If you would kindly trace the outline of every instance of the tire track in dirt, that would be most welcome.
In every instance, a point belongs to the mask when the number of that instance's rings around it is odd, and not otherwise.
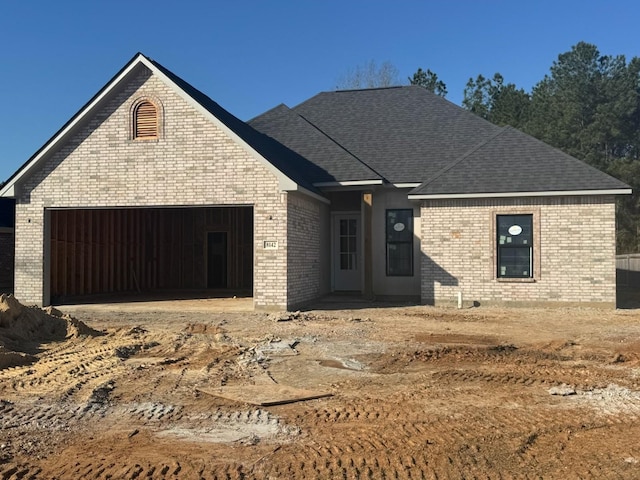
[[[144,462],[136,463],[133,465],[127,463],[106,461],[88,465],[79,463],[69,467],[62,467],[54,473],[59,478],[69,478],[102,480],[111,479],[169,479],[192,478],[202,478],[200,474],[197,470],[189,469],[183,469],[182,465],[178,462],[168,463],[160,463],[156,465],[152,465]]]
[[[457,383],[463,382],[468,383],[474,382],[519,385],[528,387],[537,386],[547,388],[564,384],[570,384],[581,390],[588,390],[602,387],[604,378],[624,384],[630,383],[630,379],[625,376],[612,374],[611,370],[600,374],[595,373],[593,369],[588,369],[581,367],[572,368],[558,367],[546,367],[538,369],[528,368],[514,368],[507,371],[500,371],[500,369],[484,367],[480,369],[469,368],[463,369],[446,369],[437,371],[432,374],[434,381]]]
[[[444,418],[429,410],[430,390],[421,384],[389,399],[357,398],[346,399],[334,407],[329,403],[321,407],[307,409],[297,415],[296,419],[306,431],[312,431],[316,425],[333,425],[341,432],[360,432],[356,435],[332,436],[329,443],[333,448],[330,453],[306,449],[307,453],[312,452],[311,471],[308,462],[304,464],[308,474],[320,478],[347,478],[370,475],[374,478],[429,478],[429,471],[435,479],[434,460],[424,456],[429,450],[440,453],[435,458],[446,456],[446,450],[451,449],[458,452],[450,461],[439,464],[437,470],[439,474],[456,478],[473,478],[486,476],[482,472],[495,471],[494,459],[509,451],[510,465],[521,464],[532,469],[539,461],[534,453],[536,443],[545,438],[549,444],[561,443],[567,432],[583,431],[588,421],[591,428],[606,430],[619,425],[637,424],[640,404],[637,394],[621,389],[595,389],[590,385],[585,393],[596,392],[593,396],[623,403],[610,409],[605,405],[598,406],[599,415],[594,419],[586,400],[577,402],[582,391],[575,397],[553,399],[567,404],[561,409],[552,407],[529,409],[507,406],[500,408],[466,408],[465,414]],[[561,384],[561,380],[572,379],[573,367],[546,365],[542,375],[519,375],[506,372],[489,373],[479,370],[458,369],[419,376],[422,380],[440,382],[445,378],[452,391],[464,392],[473,388],[473,384],[496,383],[504,386],[507,390],[524,386],[543,387],[528,391],[530,395],[547,395],[548,386]],[[368,459],[374,456],[387,466],[382,472],[372,465],[358,465],[357,452]],[[277,468],[277,472],[291,472],[303,468],[304,456],[296,462]],[[317,468],[330,455],[338,458],[327,471]],[[558,474],[563,471],[564,464],[560,460],[551,466]],[[398,460],[397,452],[409,452],[413,454],[410,459]],[[593,371],[577,377],[603,377]],[[411,477],[412,467],[421,472],[421,476]],[[616,476],[618,471],[615,467],[604,474]],[[483,445],[487,442],[495,447],[483,452]],[[519,393],[518,401],[524,400],[524,404],[530,403]],[[452,404],[469,402],[464,398]],[[529,478],[525,473],[515,478]],[[572,413],[568,416],[566,408],[572,408]],[[575,408],[581,409],[582,413],[576,415]],[[582,372],[584,368],[578,367],[575,371]],[[366,430],[372,424],[377,426]]]
[[[42,354],[37,362],[31,365],[14,367],[0,371],[0,386],[5,390],[5,397],[7,390],[14,395],[59,395],[63,401],[68,400],[82,392],[90,391],[104,381],[123,374],[127,368],[123,361],[134,352],[153,346],[153,344],[124,338],[104,346],[101,339],[90,338],[83,341],[73,341],[59,348],[53,349]]]
[[[263,409],[251,409],[242,411],[218,409],[214,411],[185,412],[185,408],[155,403],[138,405],[96,406],[92,405],[70,409],[70,405],[59,403],[48,405],[35,404],[27,406],[2,402],[1,429],[19,429],[22,434],[35,434],[39,431],[46,431],[50,437],[57,429],[60,433],[58,439],[60,444],[65,444],[67,439],[88,428],[106,431],[112,430],[118,433],[119,442],[129,434],[129,438],[138,435],[149,435],[152,443],[163,442],[193,443],[202,442],[236,442],[245,438],[249,446],[256,442],[267,444],[273,441],[280,444],[289,442],[298,437],[299,429],[287,426],[279,417]],[[99,454],[105,458],[83,455],[67,455],[64,450],[51,456],[55,459],[55,467],[51,470],[34,459],[35,464],[21,469],[27,472],[44,470],[46,474],[41,478],[154,478],[246,478],[243,469],[226,463],[216,467],[205,464],[197,469],[192,464],[136,462],[135,466],[117,459],[122,455],[109,456],[106,451]],[[18,465],[11,465],[4,468],[8,473],[6,478],[13,478]],[[29,454],[28,449],[13,453]],[[205,466],[208,472],[204,477]]]
[[[0,467],[0,480],[36,480],[40,478],[41,468],[28,465],[18,465],[8,464]]]
[[[73,437],[70,443],[42,459],[33,456],[28,466],[21,455],[0,466],[0,478],[51,478],[68,479],[147,478],[158,479],[371,478],[423,479],[439,478],[635,478],[639,470],[633,462],[640,458],[640,447],[629,439],[640,437],[639,402],[626,366],[593,360],[577,358],[570,346],[538,352],[491,344],[440,346],[435,354],[411,344],[408,349],[373,357],[372,367],[333,384],[336,397],[278,407],[258,408],[193,395],[195,384],[220,381],[223,375],[237,375],[238,380],[252,379],[255,372],[239,369],[237,359],[243,348],[222,356],[219,345],[209,338],[186,337],[179,351],[165,345],[129,361],[121,361],[141,350],[151,337],[115,338],[123,350],[98,351],[106,346],[97,342],[77,342],[75,348],[50,350],[48,380],[63,381],[65,374],[77,384],[104,368],[109,374],[87,382],[62,400],[51,390],[47,406],[16,399],[16,403],[0,402],[0,421],[7,420],[7,431],[22,429],[25,438],[51,424],[50,442],[64,444],[65,438]],[[564,383],[574,386],[576,394],[565,397],[549,395],[549,387]],[[107,380],[117,384],[112,398],[94,395]],[[39,386],[26,383],[19,392],[22,399]],[[159,358],[166,355],[180,355],[167,363]],[[10,382],[0,374],[0,387]],[[607,386],[609,382],[630,387]]]
[[[330,401],[322,408],[308,409],[297,418],[308,418],[307,431],[312,432],[316,423],[333,423],[337,426],[328,437],[316,438],[305,448],[281,448],[288,453],[281,461],[277,453],[270,456],[268,464],[249,469],[242,466],[208,466],[196,469],[182,465],[182,475],[198,475],[192,478],[264,478],[271,475],[277,478],[431,478],[451,476],[457,478],[481,478],[484,472],[495,471],[495,465],[491,463],[497,449],[508,453],[509,464],[521,464],[525,472],[515,478],[536,478],[526,474],[526,466],[535,464],[534,454],[537,444],[546,439],[547,443],[555,443],[569,431],[581,431],[581,426],[561,411],[556,412],[501,408],[468,410],[465,415],[454,418],[435,416],[428,411],[428,397],[425,393],[423,406],[416,402],[405,404],[406,417],[399,423],[400,417],[390,413],[397,409],[397,404],[391,400],[348,402],[351,408],[329,408]],[[181,407],[156,403],[115,407],[105,415],[104,409],[99,412],[106,422],[112,416],[124,419],[128,425],[157,426],[180,419],[184,425],[200,425],[207,422],[218,423],[244,421],[264,415],[267,419],[274,417],[267,411],[193,413],[186,416]],[[110,461],[92,463],[81,462],[75,466],[69,465],[61,478],[178,478],[171,466],[163,464],[132,465]],[[598,422],[590,421],[590,430],[606,429],[613,425],[628,424],[628,418],[604,417]],[[35,406],[24,413],[27,418],[54,417],[61,413],[51,406],[40,410]],[[596,475],[616,475],[617,470],[586,466],[582,472],[584,478],[592,478]],[[4,403],[0,407],[3,414],[16,410],[15,406]],[[551,462],[555,473],[561,472],[561,464]],[[329,412],[328,418],[316,412]],[[414,421],[422,416],[422,422]],[[447,455],[452,450],[456,455]]]

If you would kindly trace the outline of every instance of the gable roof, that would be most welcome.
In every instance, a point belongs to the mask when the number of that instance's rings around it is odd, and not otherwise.
[[[443,197],[523,195],[527,193],[538,195],[624,193],[632,193],[626,184],[532,137],[510,127],[499,127],[419,86],[384,88],[329,92],[322,93],[289,110],[286,121],[281,120],[285,107],[278,107],[278,115],[270,111],[250,121],[251,125],[281,142],[331,172],[338,181],[365,180],[366,175],[354,177],[362,172],[349,170],[350,166],[340,162],[354,159],[370,168],[388,183],[418,186],[408,196],[413,199]],[[349,156],[335,159],[335,165],[327,160],[327,147],[322,142],[340,146]],[[321,134],[312,139],[308,133],[311,127]]]
[[[207,96],[161,65],[140,53],[138,53],[44,145],[11,176],[0,190],[0,197],[14,197],[16,185],[54,151],[58,145],[75,133],[81,124],[106,101],[112,91],[127,80],[141,68],[146,68],[162,80],[178,94],[206,116],[248,151],[252,156],[265,165],[276,175],[283,190],[299,190],[323,201],[327,201],[308,179],[309,173],[318,170],[318,167],[297,153],[269,137],[257,131],[231,114]]]

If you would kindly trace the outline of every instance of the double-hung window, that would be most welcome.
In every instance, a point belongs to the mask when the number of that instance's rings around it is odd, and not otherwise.
[[[386,270],[387,276],[413,276],[413,209],[390,209],[386,211]]]
[[[497,247],[497,278],[533,278],[533,214],[515,214],[513,215],[497,215],[496,219]]]

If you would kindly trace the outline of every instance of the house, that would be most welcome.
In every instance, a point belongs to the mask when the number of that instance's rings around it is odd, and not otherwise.
[[[627,185],[512,128],[498,127],[417,86],[322,93],[291,109],[282,104],[245,124],[166,68],[139,53],[7,181],[0,196],[15,198],[15,294],[22,302],[44,304],[106,293],[131,292],[184,292],[210,289],[220,293],[252,292],[255,308],[293,309],[331,292],[353,292],[369,298],[410,298],[431,304],[455,302],[460,294],[469,303],[570,303],[615,305],[615,195],[631,193]]]

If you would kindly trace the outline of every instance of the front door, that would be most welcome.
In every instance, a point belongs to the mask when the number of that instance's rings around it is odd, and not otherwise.
[[[360,214],[340,214],[334,216],[333,234],[334,238],[333,258],[334,290],[339,291],[361,291],[361,278],[362,260],[360,240]]]

